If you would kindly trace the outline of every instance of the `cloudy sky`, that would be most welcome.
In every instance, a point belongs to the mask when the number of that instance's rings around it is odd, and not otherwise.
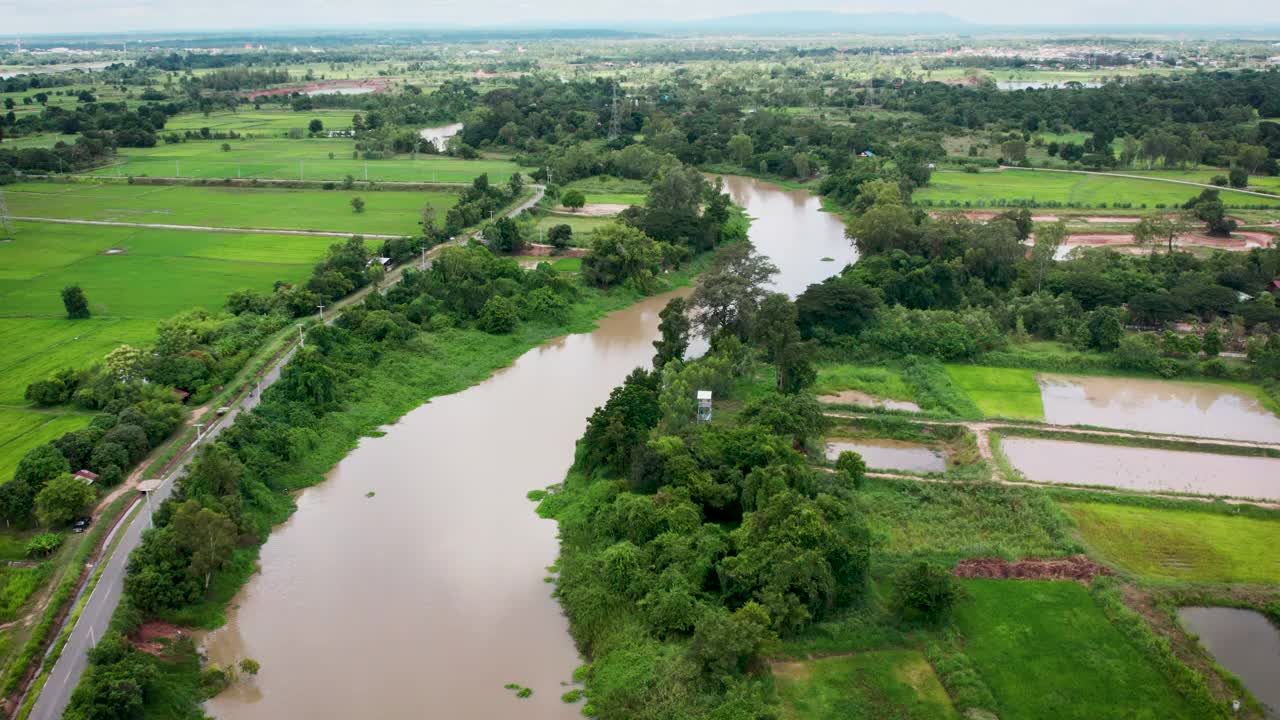
[[[843,12],[912,11],[944,12],[977,23],[1023,24],[1199,24],[1280,25],[1280,2],[1269,0],[1126,0],[1075,0],[1059,3],[1000,0],[877,0],[854,3],[831,0],[645,0],[363,0],[353,3],[330,3],[301,0],[222,0],[215,2],[188,0],[0,0],[0,42],[15,34],[74,32],[119,32],[176,29],[227,29],[378,26],[398,27],[486,26],[521,24],[551,25],[568,22],[606,25],[634,21],[702,19],[765,11],[832,10]]]

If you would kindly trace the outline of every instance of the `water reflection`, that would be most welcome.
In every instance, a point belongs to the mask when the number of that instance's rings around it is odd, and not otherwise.
[[[1001,447],[1014,467],[1032,481],[1080,485],[1098,485],[1138,491],[1168,491],[1280,500],[1280,458],[1250,457],[1015,437],[1001,439]]]
[[[1280,443],[1280,419],[1265,409],[1258,400],[1223,386],[1130,378],[1084,377],[1042,374],[1039,378],[1046,422],[1071,426],[1075,424],[1138,430],[1145,432]]]
[[[1267,706],[1267,718],[1280,718],[1280,631],[1262,614],[1250,610],[1216,607],[1186,607],[1178,610],[1180,618],[1190,631],[1198,636],[1201,642],[1219,664],[1238,677],[1254,696]]]
[[[941,472],[945,470],[945,455],[940,451],[924,445],[885,439],[863,439],[851,440],[833,439],[826,442],[826,457],[834,461],[844,450],[858,453],[862,456],[868,468],[924,473],[929,472]]]

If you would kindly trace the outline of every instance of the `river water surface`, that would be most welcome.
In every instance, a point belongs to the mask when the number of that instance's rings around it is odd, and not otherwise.
[[[295,515],[273,533],[261,552],[261,570],[235,599],[226,626],[206,637],[210,659],[225,665],[249,656],[262,662],[261,675],[210,700],[206,710],[217,718],[520,718],[527,720],[579,718],[579,708],[558,699],[580,660],[545,577],[558,552],[555,523],[537,517],[525,493],[563,480],[588,415],[633,368],[650,363],[659,316],[669,296],[655,297],[606,317],[592,333],[563,337],[530,351],[480,384],[414,409],[378,438],[367,438],[331,471],[325,483],[302,492]],[[745,178],[725,178],[729,192],[753,217],[751,241],[782,268],[775,288],[793,295],[855,259],[839,216],[820,213],[818,199]],[[520,701],[502,685],[514,682],[534,689],[532,697]]]

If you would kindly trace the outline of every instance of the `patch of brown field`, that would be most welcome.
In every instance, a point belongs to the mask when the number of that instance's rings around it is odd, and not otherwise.
[[[770,669],[775,677],[788,679],[796,681],[803,681],[808,679],[812,673],[811,663],[807,661],[775,661],[770,663]]]
[[[1016,561],[1009,561],[998,558],[979,558],[960,561],[952,571],[955,576],[963,578],[1048,580],[1074,580],[1087,582],[1099,575],[1112,575],[1111,570],[1090,560],[1083,554],[1061,558],[1026,558]]]
[[[587,248],[573,247],[565,248],[557,253],[555,246],[535,243],[529,243],[519,254],[523,256],[536,257],[548,257],[552,256],[561,257],[584,257],[587,253]]]
[[[630,205],[625,204],[607,203],[594,203],[585,205],[581,208],[575,211],[561,206],[556,208],[556,213],[561,214],[594,217],[604,217],[616,215],[627,209]]]
[[[168,643],[187,635],[187,631],[180,627],[163,621],[153,620],[142,624],[129,638],[134,647],[141,651],[158,657],[162,655]]]

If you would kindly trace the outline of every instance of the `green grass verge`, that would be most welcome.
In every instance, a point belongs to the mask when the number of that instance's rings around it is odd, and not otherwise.
[[[956,201],[960,203],[982,201],[989,206],[998,201],[1028,201],[1042,206],[1052,203],[1096,206],[1101,204],[1130,203],[1133,208],[1180,205],[1200,193],[1200,188],[1162,181],[1060,172],[1007,170],[972,173],[943,171],[934,173],[929,185],[916,191],[913,197],[917,201],[930,201],[935,204]],[[1221,199],[1227,205],[1264,205],[1280,207],[1280,198],[1268,198],[1222,190]]]
[[[1147,579],[1205,582],[1280,584],[1280,555],[1259,550],[1280,546],[1280,520],[1233,516],[1187,509],[1156,508],[1097,503],[1064,503],[1063,508],[1074,519],[1084,541],[1099,558]]]
[[[886,650],[807,661],[775,663],[772,669],[776,687],[783,703],[782,718],[786,720],[825,720],[842,717],[891,718],[899,720],[943,720],[960,717],[929,663],[918,650]]]
[[[1135,720],[1202,719],[1118,628],[1113,627],[1086,588],[1074,582],[973,580],[962,583],[967,597],[957,608],[956,621],[965,641],[965,651],[995,696],[1001,720],[1041,720],[1049,715],[1060,720],[1095,720],[1099,718],[1129,718]]]
[[[969,396],[985,416],[1033,420],[1043,420],[1044,414],[1040,390],[1033,371],[1024,369],[961,365],[946,365],[946,371],[951,380]]]
[[[350,139],[240,139],[199,141],[158,145],[152,148],[121,148],[117,162],[92,173],[105,176],[139,176],[220,179],[236,177],[293,180],[301,179],[339,181],[348,175],[360,180],[368,179],[373,181],[416,182],[451,182],[468,183],[481,174],[487,174],[492,182],[505,182],[521,167],[509,160],[486,159],[466,160],[438,155],[404,155],[374,160],[352,158],[356,143]],[[232,147],[229,151],[221,151],[224,141]]]
[[[443,223],[445,212],[457,202],[457,194],[439,191],[407,192],[391,191],[258,188],[176,185],[137,185],[83,182],[79,183],[18,183],[5,189],[11,215],[29,217],[236,228],[280,229],[400,235],[419,234],[422,209],[429,204],[435,210],[438,222]],[[284,243],[286,253],[290,243],[267,236],[254,236],[230,245],[235,253],[216,256],[266,261],[278,257],[276,245]],[[350,203],[357,196],[366,201],[364,211],[356,214]],[[296,238],[292,242],[324,243],[327,238]],[[181,243],[180,235],[167,236],[167,244]],[[99,228],[80,228],[80,233],[90,236]]]

